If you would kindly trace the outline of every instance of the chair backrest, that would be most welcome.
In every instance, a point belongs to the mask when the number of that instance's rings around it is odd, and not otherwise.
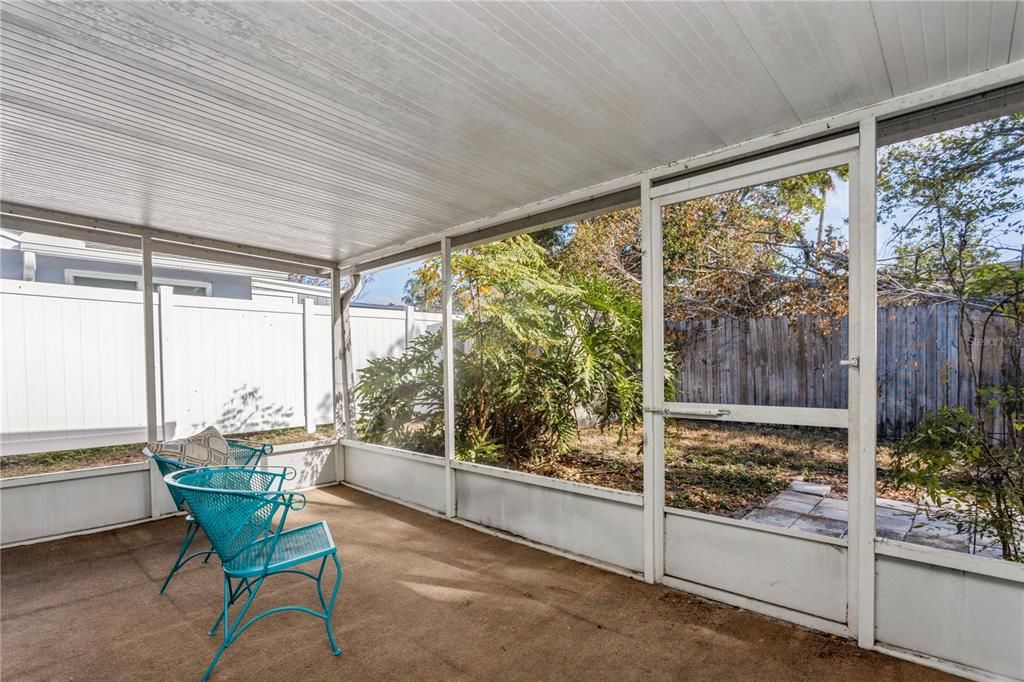
[[[153,460],[162,476],[165,477],[177,471],[195,467],[193,465],[180,461],[163,457],[152,453],[148,448],[144,448],[144,453]],[[182,494],[178,489],[168,486],[168,490],[176,506],[179,511],[184,511],[184,498]]]
[[[237,467],[208,467],[187,469],[171,473],[164,478],[168,486],[180,492],[222,561],[226,564],[265,534],[278,532],[283,525],[288,509],[300,509],[306,499],[302,495],[281,490],[282,484],[294,470],[286,467],[279,467],[263,470]],[[275,514],[282,511],[275,525]]]
[[[263,456],[271,454],[273,450],[272,445],[253,442],[227,439],[228,448],[227,457],[231,466],[244,466],[254,468],[258,466]],[[146,446],[143,450],[144,454],[154,461],[163,478],[170,474],[185,469],[196,468],[197,465],[155,454]],[[185,511],[184,497],[179,489],[168,485],[168,490],[178,510]]]

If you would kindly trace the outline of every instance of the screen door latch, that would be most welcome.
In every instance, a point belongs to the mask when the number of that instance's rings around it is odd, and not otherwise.
[[[852,368],[859,368],[859,356],[853,356],[848,359],[839,360],[839,364],[842,366],[846,366]]]

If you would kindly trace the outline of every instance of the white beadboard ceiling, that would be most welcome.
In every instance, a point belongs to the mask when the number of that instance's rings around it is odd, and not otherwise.
[[[849,110],[1024,58],[1024,12],[1016,2],[789,2],[587,3],[91,2],[4,2],[2,6],[2,196],[4,200],[332,259],[344,259],[723,146]]]

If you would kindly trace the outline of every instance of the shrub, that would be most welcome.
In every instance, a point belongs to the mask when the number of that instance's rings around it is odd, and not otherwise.
[[[974,545],[986,538],[998,540],[1005,560],[1024,561],[1024,454],[1014,445],[1015,439],[993,439],[976,416],[961,407],[943,409],[925,417],[911,434],[898,443],[893,456],[893,478],[896,486],[909,485],[923,491],[928,501],[935,506],[934,516],[953,521],[960,532],[968,532]],[[1002,404],[1005,391],[989,392],[989,407],[994,410]],[[1024,422],[1014,421],[1012,428],[1019,432],[1024,428]],[[1010,388],[1009,393],[1021,392],[1021,388]]]
[[[452,255],[454,305],[460,313],[453,325],[456,408],[455,428],[456,450],[459,459],[484,462],[513,461],[566,451],[578,441],[579,418],[586,416],[603,428],[614,427],[622,434],[640,420],[642,414],[641,363],[642,348],[640,300],[605,278],[563,275],[550,264],[545,251],[528,236],[519,236]],[[373,442],[433,453],[443,452],[443,400],[439,357],[440,331],[419,336],[402,356],[373,360],[362,372],[356,391],[360,414],[358,426],[363,437]],[[417,272],[418,290],[428,305],[439,299],[439,262],[434,260]]]

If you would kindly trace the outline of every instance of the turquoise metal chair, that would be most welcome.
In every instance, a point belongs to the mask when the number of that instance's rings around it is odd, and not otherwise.
[[[178,554],[160,589],[159,594],[164,595],[174,575],[186,564],[193,559],[202,556],[205,564],[213,552],[212,548],[186,555],[199,530],[199,526],[192,514],[186,513],[186,528]],[[273,445],[243,440],[227,440],[229,464],[254,468],[258,466],[262,457],[272,454]],[[176,471],[197,467],[198,466],[174,459],[163,457],[153,453],[145,446],[144,453],[154,461],[162,476],[166,476]],[[181,493],[168,485],[169,492],[178,510],[188,512]]]
[[[166,476],[165,481],[183,497],[221,560],[224,575],[223,592],[223,609],[209,633],[213,637],[223,622],[223,639],[203,678],[207,680],[225,650],[256,622],[271,614],[287,611],[300,611],[324,620],[330,647],[335,656],[340,654],[332,629],[331,618],[342,578],[342,570],[334,542],[325,520],[286,530],[284,526],[289,512],[303,509],[307,500],[303,494],[280,490],[284,481],[294,477],[295,470],[288,467],[274,467],[258,470],[242,467],[209,467],[177,471]],[[268,577],[287,573],[300,575],[315,581],[322,612],[295,605],[271,608],[244,620],[254,599]],[[325,597],[322,582],[328,558],[334,562],[336,576],[329,600]],[[244,592],[246,596],[236,616],[231,617],[230,609]],[[315,573],[296,567],[318,560],[320,564]]]

